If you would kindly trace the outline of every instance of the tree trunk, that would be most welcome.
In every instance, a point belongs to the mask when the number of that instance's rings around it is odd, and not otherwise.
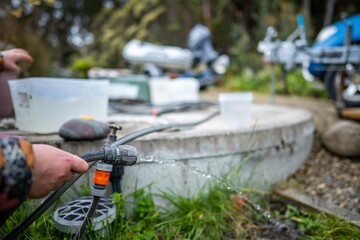
[[[204,20],[204,25],[208,27],[211,32],[212,27],[211,29],[212,22],[211,7],[211,0],[203,0],[202,8]]]
[[[328,0],[326,6],[326,11],[324,19],[323,27],[329,26],[332,21],[336,0]]]
[[[307,37],[311,36],[311,30],[312,30],[310,26],[312,26],[311,11],[311,0],[305,0],[303,1],[302,2],[302,10],[304,18],[305,30]]]
[[[311,0],[304,0],[303,3],[303,12],[305,20],[310,20],[311,12]]]

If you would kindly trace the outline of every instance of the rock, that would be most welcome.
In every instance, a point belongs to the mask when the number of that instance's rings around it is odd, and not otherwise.
[[[360,157],[360,123],[353,121],[341,120],[329,128],[324,134],[322,138],[323,143],[328,150],[340,156],[349,157]]]
[[[110,132],[110,129],[108,124],[103,122],[93,120],[83,119],[71,119],[62,125],[59,131],[59,135],[63,138],[67,140],[94,140],[101,139],[107,137]]]

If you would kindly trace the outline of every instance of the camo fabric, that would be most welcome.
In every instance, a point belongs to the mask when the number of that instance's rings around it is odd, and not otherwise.
[[[24,139],[11,137],[0,137],[0,192],[1,204],[6,205],[7,200],[10,202],[16,199],[19,204],[22,201],[26,198],[32,179],[32,169],[34,162],[34,156],[32,146],[29,142]]]

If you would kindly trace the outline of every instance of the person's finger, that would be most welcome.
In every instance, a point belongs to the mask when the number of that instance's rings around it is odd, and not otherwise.
[[[27,51],[23,49],[15,49],[16,55],[17,53],[17,57],[16,61],[18,61],[23,60],[31,63],[32,61],[33,63],[33,58],[31,56],[28,52],[29,51]]]
[[[73,155],[73,159],[72,163],[71,168],[72,171],[78,173],[83,173],[87,171],[88,169],[88,163],[86,161],[75,155]]]
[[[69,172],[63,177],[63,181],[66,182],[70,182],[74,177],[73,171],[72,173],[71,171]]]

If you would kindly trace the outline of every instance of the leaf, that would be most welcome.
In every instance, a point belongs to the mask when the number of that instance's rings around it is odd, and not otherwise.
[[[22,8],[18,8],[12,11],[12,15],[13,15],[18,18],[22,16],[23,12],[23,9]]]

